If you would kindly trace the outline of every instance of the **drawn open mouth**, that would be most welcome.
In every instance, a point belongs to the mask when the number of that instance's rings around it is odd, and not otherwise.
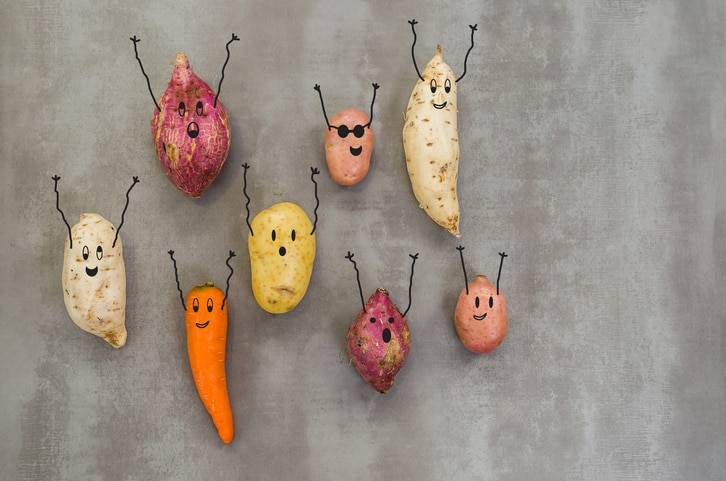
[[[437,109],[442,109],[446,106],[448,102],[443,102],[445,103],[439,104],[434,103],[433,106]]]
[[[199,127],[197,123],[195,122],[190,122],[187,127],[187,133],[189,137],[193,139],[197,137],[199,134]]]
[[[91,269],[87,267],[85,268],[86,274],[90,277],[94,277],[98,272],[98,267]]]
[[[473,316],[475,320],[481,321],[482,320],[486,318],[487,314],[488,313],[484,313],[484,314],[479,316],[475,315]]]
[[[357,147],[359,148],[355,148],[351,147],[349,148],[350,152],[353,156],[358,156],[361,154],[362,150],[362,146]]]
[[[391,340],[391,332],[389,328],[385,328],[382,332],[382,338],[385,343],[389,343]]]
[[[210,321],[209,320],[202,324],[198,323],[195,323],[196,327],[202,329],[207,327]]]

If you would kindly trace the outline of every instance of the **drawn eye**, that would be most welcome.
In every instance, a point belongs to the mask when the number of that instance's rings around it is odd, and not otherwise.
[[[184,102],[182,100],[179,104],[178,108],[178,112],[180,117],[184,117],[186,113],[186,107]]]
[[[207,311],[211,313],[213,309],[213,302],[212,298],[208,298],[207,303]]]
[[[376,319],[375,317],[371,317],[369,320],[371,324],[375,324],[376,323]]]
[[[435,93],[437,89],[437,83],[435,79],[432,79],[430,82],[430,88],[432,93]]]
[[[200,101],[199,100],[196,104],[196,113],[198,116],[202,116],[203,114],[203,103]]]
[[[353,130],[354,136],[357,138],[362,138],[365,133],[364,128],[364,127],[360,125],[356,125]]]
[[[342,125],[337,128],[339,137],[344,138],[346,138],[350,131],[346,125]]]
[[[96,250],[96,256],[99,261],[102,259],[103,255],[103,250],[101,246],[99,245]]]
[[[447,78],[445,81],[445,86],[444,84],[445,92],[448,93],[449,93],[451,89],[451,83],[450,79]]]
[[[82,250],[82,256],[84,260],[88,260],[89,254],[89,248],[86,246],[84,246]]]
[[[489,299],[489,307],[492,308],[493,308],[494,301],[492,296],[490,296]]]
[[[273,242],[276,240],[276,231],[273,229],[271,233],[271,238]]]
[[[388,322],[392,324],[395,321],[393,317],[389,317]]]
[[[475,299],[475,307],[478,308],[479,308],[480,304],[480,300],[478,296]]]
[[[192,304],[193,311],[195,312],[195,313],[199,311],[199,302],[198,298],[194,298]]]
[[[295,241],[296,237],[296,233],[294,229],[293,229],[291,233],[291,238],[293,242]]]

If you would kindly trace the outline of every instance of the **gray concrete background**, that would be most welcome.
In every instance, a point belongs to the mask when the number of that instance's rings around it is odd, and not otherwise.
[[[400,2],[379,1],[215,2],[108,2],[5,2],[0,20],[2,188],[0,386],[0,479],[109,480],[275,479],[286,480],[452,479],[511,480],[720,480],[726,477],[725,335],[726,141],[726,4],[720,1]],[[411,61],[410,18],[418,19],[417,61],[422,68],[440,41],[448,64],[460,75],[471,23],[479,24],[466,75],[459,86],[461,240],[456,240],[428,219],[414,201],[405,168],[401,138],[403,111],[417,77]],[[186,51],[197,74],[216,87],[225,57],[224,44],[234,31],[242,40],[233,44],[220,99],[232,115],[232,149],[221,175],[200,201],[188,200],[170,185],[157,165],[149,131],[153,107],[128,37],[140,36],[139,50],[157,98],[165,90],[176,51]],[[72,223],[85,211],[97,212],[118,224],[131,176],[139,175],[122,231],[128,280],[127,346],[118,351],[74,326],[64,308],[60,280],[65,227],[54,205],[52,174],[61,175],[61,204]],[[307,173],[312,164],[321,167],[317,260],[308,295],[292,313],[275,317],[258,308],[251,294],[241,164],[248,161],[252,213],[285,199],[299,203],[309,214],[315,206]],[[182,312],[167,251],[176,249],[183,291],[208,279],[223,283],[227,250],[238,252],[231,284],[228,377],[237,431],[233,445],[222,445],[198,397],[188,370]],[[367,386],[344,358],[344,335],[360,307],[354,272],[344,255],[355,251],[366,297],[379,285],[389,288],[396,304],[406,306],[410,252],[418,252],[411,311],[412,353],[390,392],[382,397]],[[508,252],[500,283],[509,303],[510,329],[503,346],[488,356],[470,354],[456,338],[452,314],[463,280],[456,247],[465,244],[468,274],[496,276],[500,251]],[[314,84],[322,84],[329,115],[348,107],[368,109],[372,82],[380,83],[373,124],[377,137],[371,170],[365,182],[349,189],[336,186],[326,174],[322,141],[324,122]]]

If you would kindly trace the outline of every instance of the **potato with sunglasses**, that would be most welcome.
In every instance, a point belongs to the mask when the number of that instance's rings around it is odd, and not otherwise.
[[[326,113],[320,86],[316,84],[314,88],[319,94],[322,107],[327,126],[324,140],[327,165],[331,178],[339,185],[348,186],[356,184],[365,178],[368,172],[374,143],[374,132],[371,125],[373,114],[373,105],[379,84],[373,83],[374,92],[371,107],[370,119],[365,113],[352,107],[335,114],[329,121]]]

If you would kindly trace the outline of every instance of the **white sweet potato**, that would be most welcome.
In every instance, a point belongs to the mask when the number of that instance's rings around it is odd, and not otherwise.
[[[82,329],[102,338],[115,348],[125,346],[127,335],[125,324],[126,280],[121,238],[116,236],[116,229],[110,222],[98,214],[92,213],[84,213],[77,224],[71,230],[71,234],[65,242],[62,282],[65,306],[71,319]]]
[[[408,172],[415,197],[428,216],[456,237],[460,237],[459,226],[460,212],[457,191],[459,152],[459,144],[457,122],[457,82],[452,70],[443,60],[440,44],[434,56],[425,67],[411,94],[405,116],[405,122],[403,130],[403,142]]]

